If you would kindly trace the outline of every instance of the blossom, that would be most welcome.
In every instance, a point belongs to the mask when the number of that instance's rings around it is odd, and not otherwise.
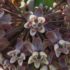
[[[70,53],[69,52],[68,46],[69,47],[70,46],[70,42],[63,40],[59,40],[59,42],[54,45],[54,50],[57,57],[59,57],[61,53],[66,54]]]
[[[4,69],[8,69],[7,68],[9,69],[10,68],[10,64],[8,60],[6,59],[5,58],[2,64]]]
[[[49,40],[54,46],[54,50],[57,57],[59,57],[61,53],[66,54],[70,53],[69,52],[68,47],[70,46],[70,42],[63,40],[63,37],[62,39],[60,32],[59,34],[59,30],[56,29],[56,30],[48,32],[47,35],[47,36]]]
[[[45,18],[42,16],[39,17],[35,15],[30,15],[29,19],[28,20],[24,25],[25,28],[30,28],[30,35],[33,36],[35,35],[37,31],[41,33],[44,33],[45,31],[44,22],[45,24]]]
[[[23,0],[21,0],[20,7],[19,8],[23,10],[23,8],[29,7],[27,8],[31,11],[32,11],[34,7],[34,0],[27,0],[27,2],[26,2]]]
[[[23,62],[24,59],[25,61],[25,54],[24,53],[20,53],[20,50],[16,49],[11,51],[10,51],[7,53],[10,57],[11,55],[10,63],[16,63],[14,62],[18,61],[19,66],[22,66]]]
[[[34,63],[35,68],[39,68],[41,64],[43,64],[47,65],[48,63],[47,56],[45,52],[33,52],[32,56],[29,57],[28,64],[30,64]]]

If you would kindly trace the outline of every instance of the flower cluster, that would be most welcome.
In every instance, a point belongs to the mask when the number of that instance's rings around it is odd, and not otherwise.
[[[70,17],[70,0],[64,0],[59,1],[57,0],[52,3],[52,0],[0,0],[0,70],[69,70],[70,68]]]
[[[33,36],[35,35],[37,31],[41,33],[44,33],[45,31],[45,26],[44,28],[45,22],[45,18],[43,17],[38,17],[34,15],[30,15],[30,16],[27,23],[25,23],[24,27],[26,28],[30,28],[30,35]]]

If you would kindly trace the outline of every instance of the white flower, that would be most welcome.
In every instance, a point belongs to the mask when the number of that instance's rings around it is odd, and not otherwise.
[[[3,62],[3,64],[2,64],[4,69],[5,69],[9,68],[10,64],[8,60],[5,59]]]
[[[34,63],[35,68],[39,69],[37,68],[39,68],[41,64],[43,64],[47,65],[48,63],[47,57],[46,53],[42,52],[33,52],[32,56],[29,57],[28,64],[30,64]]]
[[[25,60],[25,54],[24,53],[20,53],[20,50],[17,50],[17,49],[13,50],[7,53],[8,55],[11,56],[10,63],[15,63],[16,61],[18,61],[19,66],[22,66],[23,63],[23,60]],[[20,54],[20,55],[19,54]],[[19,56],[18,56],[19,55]]]
[[[33,36],[37,33],[36,32],[44,33],[45,31],[44,22],[45,24],[45,18],[43,17],[38,17],[35,15],[30,15],[30,16],[28,20],[25,24],[24,27],[26,28],[30,28],[30,35]]]
[[[54,8],[57,4],[55,1],[53,4],[53,6]]]
[[[24,0],[21,0],[20,7],[18,8],[22,8],[25,7],[25,3]]]
[[[61,40],[56,44],[54,46],[54,50],[57,57],[59,57],[61,53],[68,54],[69,52],[68,47],[70,46],[70,42],[62,40]]]

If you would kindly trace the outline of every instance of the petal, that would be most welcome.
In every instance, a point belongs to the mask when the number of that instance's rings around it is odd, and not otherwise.
[[[38,17],[38,23],[45,23],[45,18],[43,17]]]
[[[28,22],[24,24],[24,28],[29,28],[29,24],[31,23]]]
[[[18,8],[22,8],[25,7],[25,3],[24,0],[21,0],[20,7]]]
[[[38,56],[38,52],[33,52],[32,56],[29,57],[28,64],[30,64],[34,62],[34,59],[33,58]]]
[[[37,56],[38,56],[38,52],[33,52],[32,57]]]
[[[30,34],[31,36],[35,36],[36,32],[36,30],[34,29],[30,29]]]
[[[4,59],[3,64],[4,69],[8,68],[9,64],[10,66],[9,60],[5,60]]]
[[[24,53],[21,53],[20,58],[21,59],[25,60],[25,58],[26,58]]]
[[[25,61],[25,54],[23,53],[22,52],[19,58],[18,56],[18,62],[19,66],[22,66],[23,62],[24,59]]]
[[[28,60],[28,64],[30,64],[34,62],[33,59],[33,57],[31,55]]]
[[[47,65],[49,64],[49,62],[45,57],[43,63]]]
[[[15,56],[20,53],[20,50],[16,49],[11,51],[10,51],[6,54],[10,56]]]
[[[47,54],[44,52],[40,52],[40,55],[46,57],[47,57]]]
[[[11,63],[15,63],[17,59],[17,56],[13,56],[15,57],[11,57],[10,62]]]
[[[44,56],[42,54],[41,56],[41,63],[44,64],[48,65],[49,63],[48,59]]]
[[[54,7],[58,4],[56,2],[53,2],[53,7]]]
[[[30,21],[34,21],[37,17],[34,15],[30,15],[29,19]]]
[[[39,69],[42,70],[48,70],[48,67],[47,66],[43,66]]]
[[[35,68],[39,69],[38,68],[40,67],[40,63],[39,62],[35,62],[34,64]]]
[[[38,28],[38,30],[40,33],[44,33],[45,32],[45,28],[46,27],[42,26]]]
[[[59,49],[59,45],[57,44],[54,45],[54,50],[57,57],[59,57],[61,53],[62,52],[57,49]]]
[[[22,66],[23,62],[24,59],[25,61],[25,54],[23,53],[22,52],[19,58],[18,56],[18,62],[19,66]]]
[[[65,45],[65,41],[64,40],[60,40],[59,43],[61,45]]]

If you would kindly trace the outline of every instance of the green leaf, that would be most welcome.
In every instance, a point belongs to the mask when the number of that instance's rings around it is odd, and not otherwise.
[[[35,0],[35,6],[39,6],[41,3],[44,4],[44,0]]]
[[[52,7],[53,5],[54,0],[44,0],[45,5],[49,6],[47,7]]]
[[[48,7],[52,7],[53,5],[54,0],[35,0],[35,6],[39,6],[42,2],[43,5],[47,5]]]

